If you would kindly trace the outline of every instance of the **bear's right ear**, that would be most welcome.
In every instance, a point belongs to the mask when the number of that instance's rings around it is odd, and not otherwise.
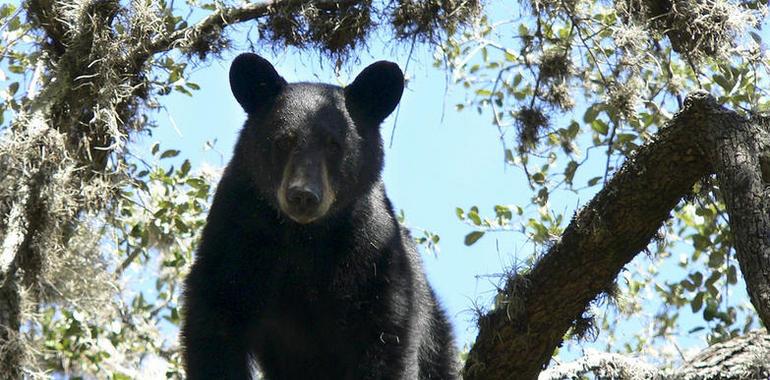
[[[253,53],[244,53],[236,57],[231,66],[229,74],[229,78],[231,89],[236,99],[247,113],[253,113],[262,106],[270,102],[280,91],[287,83],[277,72],[273,66],[267,60]]]

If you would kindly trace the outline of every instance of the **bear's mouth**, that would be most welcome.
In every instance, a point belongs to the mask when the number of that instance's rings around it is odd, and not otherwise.
[[[285,214],[292,220],[298,223],[303,224],[309,224],[321,218],[323,215],[316,214],[306,215],[293,213],[284,211]]]
[[[288,201],[285,193],[278,195],[280,211],[290,219],[301,224],[307,224],[312,223],[324,217],[328,212],[333,201],[329,195],[325,194],[321,198],[317,205],[304,205]]]

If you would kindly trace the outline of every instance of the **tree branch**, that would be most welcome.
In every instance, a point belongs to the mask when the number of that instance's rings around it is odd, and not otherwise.
[[[765,326],[770,326],[770,174],[770,133],[770,118],[754,118],[751,122],[742,120],[738,123],[731,123],[714,130],[712,134],[702,135],[707,139],[709,158],[715,166],[720,190],[725,202],[738,261],[746,282],[750,298]]]
[[[219,9],[196,24],[174,32],[153,42],[147,49],[145,53],[147,57],[163,52],[168,51],[181,45],[193,46],[210,31],[221,29],[226,26],[260,18],[267,16],[280,7],[287,6],[297,6],[306,5],[325,10],[332,10],[347,7],[362,1],[360,0],[266,0],[261,2],[235,7],[230,7]]]
[[[678,369],[659,369],[640,359],[624,355],[600,352],[588,354],[572,362],[561,364],[542,372],[538,380],[578,379],[590,374],[600,379],[640,380],[645,379],[673,380],[692,379],[706,380],[729,379],[766,379],[770,374],[770,336],[764,330],[757,330],[722,343],[716,344],[703,350]]]
[[[649,379],[655,379],[662,374],[660,370],[640,359],[618,354],[600,352],[584,356],[572,362],[562,364],[541,373],[538,379],[543,380],[579,379],[588,374],[593,374],[600,379],[630,379],[634,380]]]
[[[702,351],[684,365],[675,371],[673,378],[680,379],[765,379],[770,378],[770,338],[766,331],[759,330],[750,332],[744,336],[737,337],[725,342],[716,344]]]
[[[756,202],[769,202],[760,190],[759,164],[746,157],[760,151],[743,140],[764,127],[755,126],[735,113],[718,105],[710,95],[699,91],[689,96],[683,108],[658,134],[652,142],[640,148],[586,207],[577,212],[561,238],[528,273],[512,276],[501,294],[505,301],[479,319],[479,335],[469,354],[464,371],[466,379],[534,379],[545,366],[575,320],[579,319],[595,298],[612,287],[617,276],[624,266],[646,247],[663,221],[670,217],[670,212],[700,178],[713,173],[709,152],[713,151],[719,176],[741,188],[736,190],[724,185],[722,191],[734,191],[729,197],[738,201],[728,201],[728,208],[733,214],[745,213],[741,223],[732,222],[735,236],[751,235],[738,248],[740,261],[746,275],[753,301],[759,310],[768,305],[768,274],[770,270],[770,255],[767,250],[767,238],[770,234],[767,203],[759,209]],[[724,161],[732,154],[725,145],[743,145],[735,162],[738,171]],[[760,314],[766,325],[770,319]]]

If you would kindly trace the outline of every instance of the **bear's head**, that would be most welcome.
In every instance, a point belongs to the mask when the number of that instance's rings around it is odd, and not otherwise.
[[[404,87],[403,73],[396,64],[384,61],[377,62],[367,67],[346,87],[314,83],[287,83],[267,60],[255,54],[245,53],[235,58],[230,70],[230,83],[233,94],[249,116],[237,145],[234,161],[239,163],[261,196],[291,220],[303,224],[315,222],[350,206],[355,199],[359,199],[379,181],[383,163],[382,140],[379,129],[380,124],[395,108],[400,100]]]

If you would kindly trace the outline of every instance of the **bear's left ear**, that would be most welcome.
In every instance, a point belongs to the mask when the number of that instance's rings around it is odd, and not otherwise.
[[[248,114],[257,110],[259,107],[269,103],[281,90],[287,83],[277,72],[273,66],[265,59],[253,53],[244,53],[236,57],[231,66],[229,74],[229,78],[231,89],[236,99]]]
[[[404,87],[404,76],[397,64],[386,61],[378,61],[365,68],[355,79],[352,83],[344,89],[347,104],[362,116],[379,124],[395,109],[401,98]]]

